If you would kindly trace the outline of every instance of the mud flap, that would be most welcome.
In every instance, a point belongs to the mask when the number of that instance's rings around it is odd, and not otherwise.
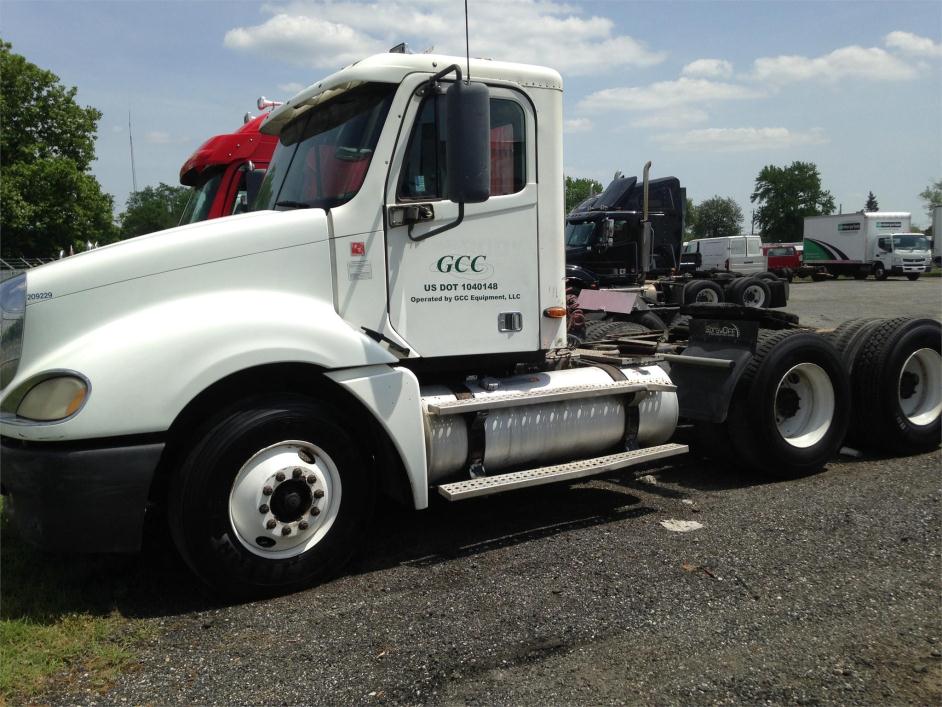
[[[693,319],[690,323],[690,344],[681,355],[670,357],[670,376],[677,389],[680,417],[692,420],[719,423],[726,421],[728,409],[737,384],[755,350],[759,329],[758,322],[748,321],[725,321],[702,319]]]

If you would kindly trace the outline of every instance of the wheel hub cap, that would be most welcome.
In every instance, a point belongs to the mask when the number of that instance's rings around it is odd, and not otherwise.
[[[835,398],[833,386],[827,372],[816,364],[807,362],[798,364],[789,369],[780,380],[775,396],[774,407],[775,424],[779,433],[786,443],[799,448],[811,447],[825,437],[830,428],[835,410]]]
[[[274,559],[294,557],[311,548],[325,536],[336,518],[341,499],[341,484],[337,467],[325,451],[310,443],[293,440],[287,440],[258,451],[244,464],[235,477],[229,497],[229,518],[236,537],[245,548],[255,554]]]
[[[922,426],[933,423],[942,413],[942,357],[935,349],[923,348],[915,351],[908,357],[901,370],[898,385],[898,397],[900,409],[911,423]]]

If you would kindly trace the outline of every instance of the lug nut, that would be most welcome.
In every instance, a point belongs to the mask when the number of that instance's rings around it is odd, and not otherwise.
[[[308,522],[303,520],[301,521],[300,521],[298,526],[300,530],[307,530],[309,526]]]
[[[259,512],[263,514],[267,514],[269,511],[269,506],[266,504],[261,504],[259,508]]]
[[[311,508],[310,513],[312,516],[316,516],[320,514],[321,510],[316,506]]]
[[[273,488],[270,486],[266,485],[263,489],[263,494],[266,496],[271,496],[273,492]]]
[[[278,482],[280,482],[284,481],[286,477],[284,473],[279,471],[276,475],[275,477]]]
[[[314,463],[314,457],[307,450],[303,449],[299,449],[297,453],[300,459],[306,463]]]
[[[291,528],[287,525],[282,527],[281,533],[284,537],[291,534]]]
[[[297,479],[301,477],[303,473],[303,470],[299,467],[295,467],[293,470],[293,478]]]
[[[321,489],[318,489],[314,490],[313,495],[316,498],[321,498],[325,495],[323,490]]]
[[[266,523],[266,528],[269,529],[273,529],[277,526],[277,521],[273,519],[269,519]]]
[[[308,484],[312,485],[316,483],[316,477],[314,474],[310,474],[312,475],[307,476],[306,480]]]

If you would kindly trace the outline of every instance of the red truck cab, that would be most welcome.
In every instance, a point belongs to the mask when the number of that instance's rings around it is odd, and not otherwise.
[[[802,263],[801,258],[802,243],[769,243],[762,245],[762,251],[767,259],[767,270],[790,281],[795,277]]]
[[[189,157],[180,169],[180,184],[192,187],[192,193],[180,221],[180,225],[236,214],[247,210],[248,204],[246,181],[247,173],[254,169],[266,170],[277,143],[277,137],[260,133],[259,128],[268,113],[253,118],[247,117],[246,122],[235,132],[212,137],[205,142]]]

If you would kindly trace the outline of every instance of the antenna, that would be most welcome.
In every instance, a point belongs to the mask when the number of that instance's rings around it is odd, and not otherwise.
[[[133,144],[133,140],[131,120],[131,112],[129,109],[129,138],[130,154],[132,178],[132,186],[133,192],[137,192],[136,173]]]
[[[470,60],[468,18],[468,0],[465,0],[464,4],[465,14],[466,36],[466,67],[467,69],[466,74],[467,78],[466,81],[470,84],[471,77],[470,72]]]

